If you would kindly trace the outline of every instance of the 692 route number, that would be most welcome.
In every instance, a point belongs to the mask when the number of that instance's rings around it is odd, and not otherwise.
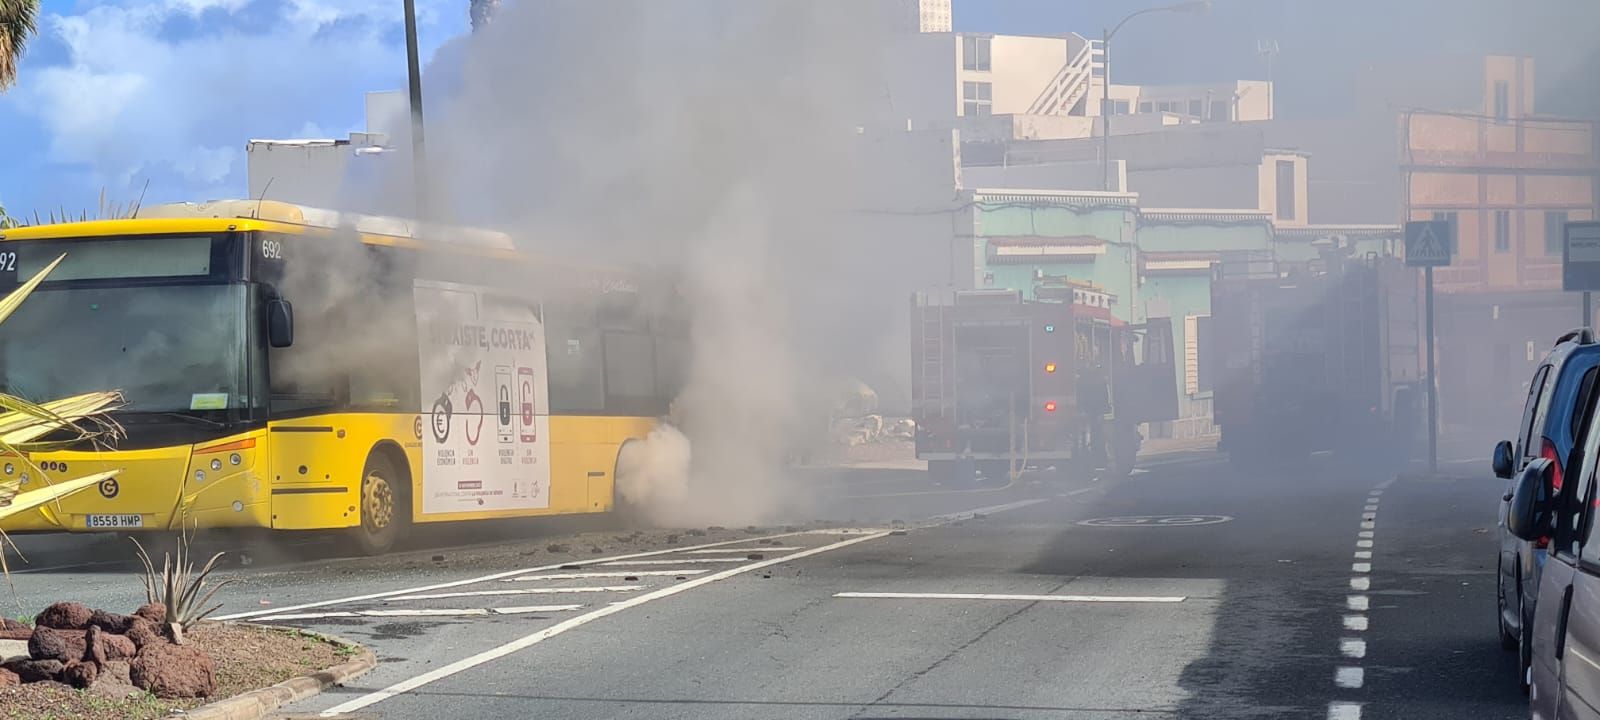
[[[282,242],[268,239],[263,239],[260,244],[261,256],[266,259],[279,260],[283,260],[283,253]]]
[[[0,272],[15,272],[16,268],[17,252],[0,252]]]

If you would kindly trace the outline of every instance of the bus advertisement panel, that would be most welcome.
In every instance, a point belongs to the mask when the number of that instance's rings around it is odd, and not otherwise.
[[[428,405],[424,410],[421,512],[427,514],[493,510],[524,510],[549,508],[550,477],[549,417],[544,327],[537,308],[484,288],[418,280],[414,291],[420,343],[421,396]]]

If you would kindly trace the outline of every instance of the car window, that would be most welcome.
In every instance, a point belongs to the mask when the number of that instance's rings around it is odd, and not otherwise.
[[[1596,419],[1592,402],[1585,402],[1576,412],[1584,418],[1575,448],[1582,448],[1581,457],[1569,457],[1568,483],[1557,492],[1555,507],[1554,530],[1550,548],[1552,552],[1575,557],[1587,546],[1591,555],[1600,549],[1584,542],[1593,525],[1593,515],[1596,459],[1600,457],[1600,429],[1593,427]]]
[[[1591,405],[1593,392],[1597,377],[1600,377],[1600,366],[1588,368],[1583,377],[1576,402],[1572,409],[1570,420],[1570,435],[1574,440],[1576,448],[1578,439],[1582,437],[1582,432],[1587,418],[1592,411]]]
[[[1517,442],[1519,447],[1519,455],[1525,458],[1537,455],[1537,448],[1533,442],[1533,438],[1536,411],[1540,403],[1545,381],[1550,369],[1550,365],[1541,365],[1536,372],[1530,384]]]

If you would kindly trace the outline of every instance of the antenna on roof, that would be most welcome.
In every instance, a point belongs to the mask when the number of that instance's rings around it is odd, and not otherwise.
[[[135,202],[131,210],[129,217],[135,219],[137,219],[139,211],[142,207],[142,202],[148,189],[150,179],[147,177],[146,181],[137,200]]]
[[[269,177],[260,194],[257,199],[257,203],[255,208],[252,213],[252,219],[259,219],[259,211],[266,195],[269,190],[271,185],[276,177]]]

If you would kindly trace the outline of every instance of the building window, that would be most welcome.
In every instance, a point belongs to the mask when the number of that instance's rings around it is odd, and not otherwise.
[[[1160,102],[1158,105],[1158,109],[1162,112],[1176,112],[1177,108],[1175,102]]]
[[[1564,235],[1564,228],[1568,220],[1568,211],[1546,211],[1544,219],[1544,233],[1545,255],[1559,257],[1563,255]]]
[[[1129,114],[1130,110],[1130,102],[1125,100],[1113,100],[1113,110],[1114,114],[1121,115]]]
[[[1210,107],[1209,120],[1214,121],[1224,122],[1231,119],[1227,100],[1211,100]]]
[[[1213,391],[1213,370],[1208,353],[1213,352],[1211,316],[1207,315],[1189,315],[1185,317],[1184,336],[1184,373],[1186,393],[1191,396]]]
[[[1494,115],[1497,120],[1502,122],[1508,119],[1509,115],[1509,86],[1507,81],[1501,80],[1496,80],[1494,86]]]
[[[1203,113],[1203,102],[1199,99],[1188,100],[1188,115],[1195,118],[1201,117]]]
[[[1145,101],[1139,103],[1138,107],[1140,113],[1151,113],[1153,110],[1153,102]]]
[[[975,36],[967,35],[962,37],[963,43],[963,69],[973,71],[991,71],[991,44],[992,38],[988,36]]]
[[[1294,220],[1296,216],[1296,208],[1295,204],[1296,192],[1295,163],[1291,160],[1277,160],[1276,165],[1276,207],[1275,218],[1281,220]]]
[[[1436,211],[1432,213],[1432,220],[1437,221],[1443,221],[1448,223],[1449,229],[1446,241],[1452,256],[1459,254],[1457,233],[1458,231],[1458,213],[1455,211]]]
[[[1495,231],[1494,241],[1496,253],[1510,252],[1511,232],[1511,213],[1507,210],[1496,210],[1494,215]]]
[[[992,114],[992,84],[985,82],[963,82],[963,116],[987,116]]]
[[[1105,76],[1105,66],[1101,64],[1092,65],[1091,72],[1092,77],[1101,78]]]

